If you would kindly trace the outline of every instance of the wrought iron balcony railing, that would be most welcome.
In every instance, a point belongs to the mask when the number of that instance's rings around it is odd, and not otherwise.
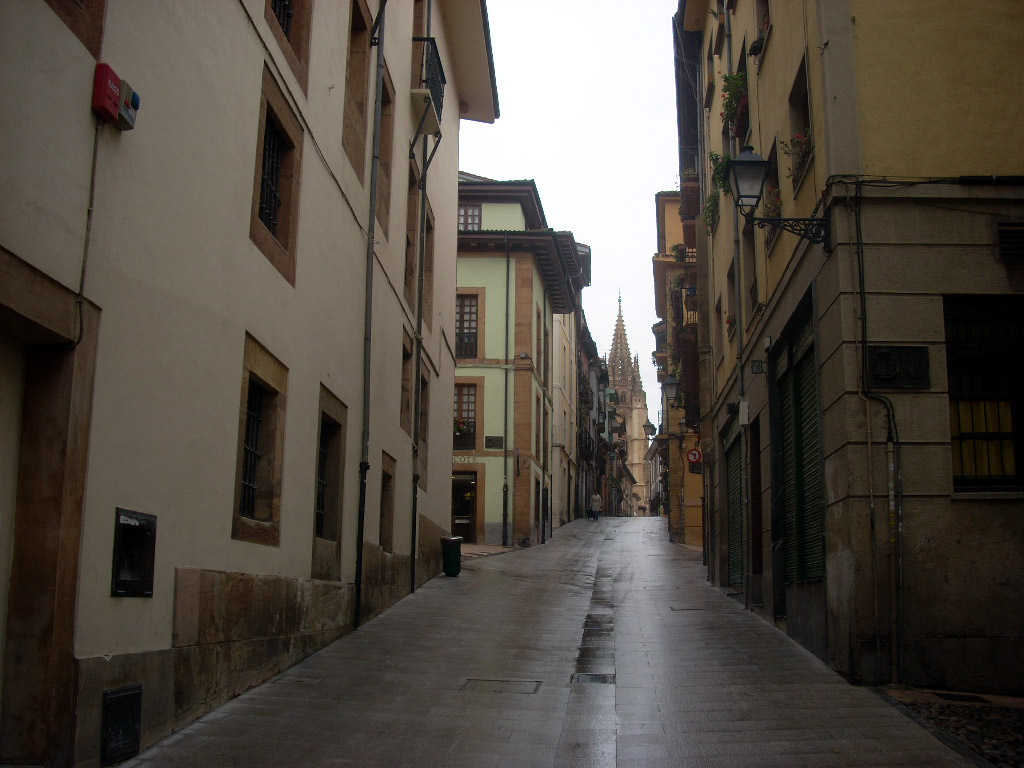
[[[435,38],[431,37],[413,37],[414,42],[423,43],[425,62],[424,69],[425,85],[430,92],[432,101],[438,118],[441,118],[446,80]]]
[[[456,417],[453,429],[453,450],[474,450],[476,446],[476,420],[462,417]]]

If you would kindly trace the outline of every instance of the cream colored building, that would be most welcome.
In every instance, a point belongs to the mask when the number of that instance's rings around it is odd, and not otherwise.
[[[590,248],[576,243],[571,233],[549,229],[534,181],[495,181],[463,173],[460,180],[459,241],[456,307],[456,358],[454,452],[452,467],[452,531],[467,541],[510,546],[528,546],[545,542],[555,527],[571,519],[570,510],[575,506],[577,399],[575,366],[581,291],[590,281]]]
[[[410,0],[382,6],[376,0],[137,3],[20,0],[0,4],[0,152],[5,202],[0,211],[0,638],[4,652],[0,763],[91,766],[125,757],[318,649],[440,572],[440,537],[449,531],[451,393],[454,382],[454,305],[459,120],[494,121],[498,108],[484,2]],[[102,111],[113,93],[111,123],[89,110],[96,81]]]
[[[1024,40],[1024,6],[1013,0],[996,0],[977,13],[939,0],[820,0],[798,3],[775,0],[684,0],[676,17],[681,176],[700,179],[703,216],[694,220],[698,283],[703,287],[701,441],[705,462],[710,578],[852,680],[998,693],[1024,692],[1024,612],[1024,533],[1020,378],[1024,347],[1020,222],[1024,214],[1024,155],[1018,139],[1024,107],[1006,88],[1022,72],[1018,52]],[[738,156],[744,144],[768,161],[767,181],[756,213],[764,227],[739,216],[719,159]],[[822,238],[800,238],[778,220],[818,219],[829,227]]]

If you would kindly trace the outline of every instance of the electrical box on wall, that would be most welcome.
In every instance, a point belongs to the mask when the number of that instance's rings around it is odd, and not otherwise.
[[[111,597],[153,597],[156,525],[157,519],[154,515],[117,508],[115,516],[115,526],[112,565],[112,574]]]
[[[132,130],[135,126],[136,117],[140,104],[140,97],[125,80],[120,79],[109,64],[100,64],[96,65],[92,103],[93,111],[101,122],[114,123],[119,130]]]

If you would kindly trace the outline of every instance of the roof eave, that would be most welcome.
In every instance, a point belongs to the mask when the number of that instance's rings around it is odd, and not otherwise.
[[[491,124],[500,116],[486,0],[438,0],[443,18],[460,103],[459,108],[461,118]]]

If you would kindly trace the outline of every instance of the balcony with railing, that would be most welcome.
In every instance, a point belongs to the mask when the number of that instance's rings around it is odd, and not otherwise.
[[[476,444],[476,420],[464,417],[456,417],[453,426],[453,450],[459,450],[468,451],[475,450]]]
[[[422,45],[424,58],[425,59],[423,68],[424,78],[423,84],[430,93],[436,116],[441,119],[446,79],[437,46],[436,39],[432,37],[413,37],[414,42]]]
[[[587,461],[592,460],[595,456],[595,448],[596,446],[594,438],[584,429],[578,430],[578,450],[581,459]]]

